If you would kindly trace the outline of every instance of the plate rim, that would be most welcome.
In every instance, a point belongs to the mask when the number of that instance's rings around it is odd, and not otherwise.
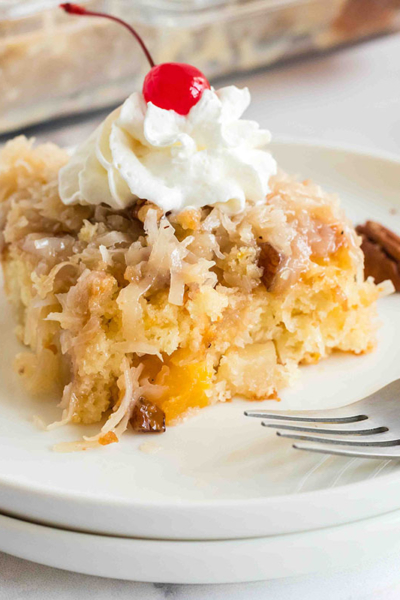
[[[365,146],[354,144],[346,144],[348,143],[339,144],[330,142],[326,142],[322,139],[317,137],[304,138],[300,137],[293,137],[285,135],[278,135],[272,137],[271,141],[268,147],[275,144],[280,145],[305,146],[315,148],[320,148],[324,150],[328,149],[329,150],[354,154],[364,157],[383,160],[388,162],[392,162],[399,166],[400,166],[400,153],[391,152],[386,150],[378,149],[370,150]]]
[[[400,509],[389,513],[345,525],[306,532],[246,539],[217,540],[211,541],[154,540],[100,535],[50,527],[30,521],[24,521],[0,513],[0,550],[18,557],[55,568],[102,577],[157,583],[182,584],[223,584],[287,578],[348,569],[400,549]]]

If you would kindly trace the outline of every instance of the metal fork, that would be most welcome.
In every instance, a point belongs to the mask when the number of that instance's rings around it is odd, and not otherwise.
[[[245,416],[261,418],[263,426],[278,430],[277,435],[281,437],[313,443],[297,443],[293,445],[295,449],[334,455],[380,459],[400,459],[400,378],[367,397],[355,403],[342,408],[323,410],[294,412],[290,411],[280,412],[270,412],[262,410],[253,410],[245,411]]]

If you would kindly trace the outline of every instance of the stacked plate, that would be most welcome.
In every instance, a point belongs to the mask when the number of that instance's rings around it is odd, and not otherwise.
[[[12,358],[19,349],[13,333],[12,319],[3,294],[0,299],[0,329],[3,352],[0,364],[0,550],[49,565],[90,574],[143,581],[185,583],[220,583],[283,577],[319,570],[343,568],[369,557],[400,548],[400,466],[398,462],[340,458],[295,451],[288,440],[279,439],[253,419],[242,416],[247,404],[241,400],[203,410],[201,414],[157,437],[126,435],[120,443],[100,450],[62,454],[51,451],[55,443],[74,440],[93,431],[89,428],[65,427],[45,433],[33,424],[34,414],[49,422],[59,417],[54,400],[34,400],[26,395],[12,369]],[[399,206],[400,161],[298,143],[275,143],[273,150],[282,167],[319,181],[325,188],[339,192],[351,218],[357,223],[371,217],[396,229],[394,210]],[[304,368],[299,384],[284,394],[280,403],[270,401],[257,405],[280,410],[344,405],[356,401],[400,376],[400,365],[395,355],[400,333],[400,298],[394,295],[380,302],[381,327],[378,351],[362,357],[336,355],[321,365]]]

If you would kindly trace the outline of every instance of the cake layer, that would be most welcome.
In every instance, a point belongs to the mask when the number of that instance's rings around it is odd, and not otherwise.
[[[273,398],[298,375],[298,365],[322,360],[335,350],[358,353],[370,351],[375,343],[376,322],[375,303],[380,291],[371,279],[363,281],[363,257],[356,234],[340,208],[338,200],[309,181],[300,182],[281,172],[270,181],[271,191],[262,205],[248,204],[244,211],[233,216],[211,207],[164,215],[156,206],[144,201],[122,211],[103,206],[62,205],[58,195],[57,180],[59,168],[68,160],[65,151],[50,145],[35,147],[23,137],[8,143],[0,158],[0,193],[4,242],[2,258],[7,290],[19,318],[18,335],[29,349],[16,359],[17,368],[33,392],[53,384],[63,386],[63,421],[91,423],[108,419],[92,444],[115,442],[127,427],[140,397],[161,408],[171,425],[200,408],[239,394],[251,400]]]

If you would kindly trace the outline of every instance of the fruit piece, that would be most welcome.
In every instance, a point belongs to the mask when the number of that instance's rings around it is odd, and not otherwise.
[[[124,26],[136,38],[148,59],[151,69],[145,78],[142,91],[146,102],[151,102],[158,107],[168,110],[173,110],[181,115],[187,115],[192,107],[199,101],[205,89],[210,89],[210,85],[204,74],[195,67],[184,63],[166,63],[155,65],[150,53],[139,34],[126,22],[119,18],[102,12],[92,11],[73,3],[64,3],[59,5],[66,13],[82,16],[90,16],[107,18]]]
[[[99,444],[105,446],[113,443],[117,443],[119,441],[118,438],[114,432],[110,431],[109,432],[102,436],[98,439]]]
[[[181,115],[187,115],[192,107],[198,102],[205,89],[210,89],[210,85],[205,76],[196,67],[182,63],[163,63],[152,68],[146,76],[143,85],[143,94],[146,102],[151,102],[157,106],[167,110],[173,110]]]
[[[162,409],[153,403],[142,397],[138,401],[134,408],[130,423],[134,431],[145,433],[160,433],[165,431],[165,415]]]
[[[161,398],[156,400],[157,403],[165,413],[167,425],[184,415],[190,409],[203,408],[209,404],[209,399],[207,392],[211,387],[212,372],[209,371],[205,361],[200,361],[181,365],[177,365],[170,361],[168,365],[164,365],[156,379],[156,383],[165,387],[165,392]]]

